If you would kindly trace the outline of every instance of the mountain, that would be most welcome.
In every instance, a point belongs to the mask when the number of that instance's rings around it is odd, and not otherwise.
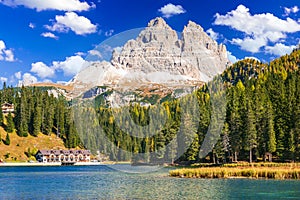
[[[175,88],[187,85],[194,86],[200,85],[204,82],[211,80],[214,76],[223,72],[229,63],[225,46],[221,44],[219,45],[205,33],[202,27],[191,21],[185,26],[180,36],[161,18],[155,18],[149,22],[147,27],[141,31],[136,39],[127,41],[120,49],[114,50],[110,61],[94,62],[89,66],[77,74],[67,85],[74,88],[69,94],[72,98],[80,95],[92,88],[98,86],[107,86],[124,90],[133,90],[152,87],[151,85],[158,84],[168,88]]]

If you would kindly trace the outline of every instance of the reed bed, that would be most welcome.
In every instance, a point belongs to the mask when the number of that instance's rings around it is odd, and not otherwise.
[[[255,178],[278,179],[300,179],[300,168],[298,167],[287,168],[271,167],[252,167],[244,168],[246,167],[240,168],[241,167],[236,168],[216,167],[210,167],[208,168],[185,168],[173,170],[170,171],[170,176],[176,177],[189,178],[227,178],[240,177]]]
[[[250,163],[246,162],[238,162],[240,163],[235,163],[221,164],[217,165],[219,164],[201,163],[197,163],[190,166],[193,168],[198,167],[196,168],[203,167],[205,168],[210,167],[224,167],[228,168],[243,167],[288,167],[286,168],[300,167],[300,163],[285,163],[267,162]]]

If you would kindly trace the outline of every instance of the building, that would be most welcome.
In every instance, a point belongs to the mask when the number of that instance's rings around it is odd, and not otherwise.
[[[90,157],[91,153],[90,150],[39,150],[36,155],[36,160],[40,162],[46,163],[57,162],[90,162]]]
[[[2,113],[9,113],[9,112],[13,113],[14,111],[14,104],[11,104],[6,102],[1,105],[2,109]]]

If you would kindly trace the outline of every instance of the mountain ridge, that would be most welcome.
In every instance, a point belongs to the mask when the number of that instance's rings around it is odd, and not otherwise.
[[[169,88],[176,87],[182,85],[199,85],[212,79],[215,75],[220,74],[224,71],[229,62],[225,45],[221,44],[219,45],[205,33],[200,25],[190,21],[183,29],[181,39],[177,34],[162,18],[155,18],[149,22],[147,27],[139,33],[138,37],[127,41],[120,51],[114,50],[110,61],[94,62],[89,66],[77,74],[68,84],[74,90],[69,94],[72,98],[80,95],[85,91],[97,86],[109,86],[113,88],[117,88],[133,90],[143,85],[160,84]]]

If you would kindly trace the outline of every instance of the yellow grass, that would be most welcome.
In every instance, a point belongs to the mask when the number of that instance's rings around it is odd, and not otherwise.
[[[205,168],[207,167],[197,168],[185,168],[173,170],[170,171],[170,176],[188,178],[226,178],[237,177],[260,178],[283,179],[300,179],[300,169],[299,165],[292,167],[237,167],[233,168],[223,167],[213,167]]]
[[[10,145],[5,145],[2,141],[0,144],[0,159],[7,161],[26,161],[30,159],[24,153],[28,151],[29,147],[32,151],[35,147],[35,149],[66,149],[63,142],[60,138],[56,138],[56,135],[52,134],[51,136],[47,136],[43,134],[39,133],[38,137],[34,137],[30,135],[27,137],[19,137],[15,132],[13,133],[9,133],[10,139]],[[0,132],[2,140],[5,139],[6,135],[6,131],[1,126],[0,128]],[[6,160],[4,156],[9,154],[9,158],[7,159]]]

